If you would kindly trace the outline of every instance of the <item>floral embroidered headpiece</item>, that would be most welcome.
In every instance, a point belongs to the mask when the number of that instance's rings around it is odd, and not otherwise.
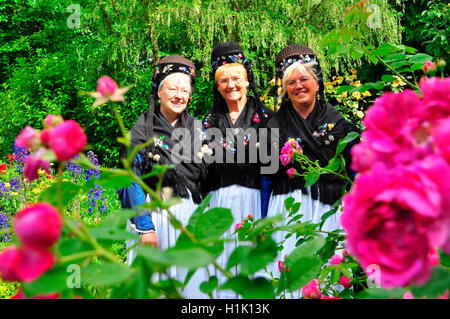
[[[156,92],[161,82],[169,75],[175,73],[181,73],[189,75],[191,79],[191,86],[193,91],[195,84],[195,80],[196,76],[195,71],[196,71],[195,66],[191,61],[181,56],[177,55],[171,55],[173,56],[168,56],[160,60],[156,67],[154,71],[153,82],[152,86],[154,92]]]

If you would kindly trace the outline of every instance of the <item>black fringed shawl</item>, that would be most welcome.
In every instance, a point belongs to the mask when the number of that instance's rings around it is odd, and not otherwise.
[[[244,131],[250,128],[258,129],[265,127],[267,123],[273,116],[273,111],[265,106],[257,102],[256,98],[252,96],[247,96],[247,102],[235,124],[233,124],[229,115],[227,107],[223,99],[215,99],[216,103],[211,113],[207,115],[203,121],[203,125],[205,129],[212,128],[218,128],[222,132],[223,140],[216,140],[208,145],[213,149],[217,147],[223,148],[223,163],[213,163],[208,165],[208,175],[206,183],[206,191],[212,191],[235,184],[251,188],[259,189],[261,184],[261,178],[259,156],[257,163],[250,163],[249,158],[250,148],[255,148],[259,138],[258,136],[254,137],[243,135]],[[237,163],[236,142],[244,143],[245,151],[245,163]],[[226,153],[234,153],[234,159],[232,163],[226,163]],[[239,129],[238,135],[230,134],[226,135],[227,128],[235,130]]]
[[[294,108],[292,104],[289,100],[285,100],[274,117],[274,121],[270,125],[280,127],[280,150],[289,138],[300,138],[304,154],[313,161],[318,160],[322,167],[326,166],[335,153],[339,140],[347,135],[351,130],[351,126],[333,106],[322,100],[317,101],[313,110],[306,120],[302,118]],[[340,197],[344,181],[334,175],[324,174],[311,188],[311,195],[314,200],[318,199],[323,203],[331,205]],[[280,164],[280,168],[275,177],[275,181],[273,191],[274,196],[275,195],[288,193],[300,188],[306,195],[305,181],[303,177],[297,177],[291,178],[286,174],[286,170],[293,167],[301,171],[298,163],[292,164],[285,167]]]
[[[139,169],[142,175],[152,171],[152,164],[167,165],[173,164],[171,157],[173,147],[184,139],[181,137],[172,139],[171,135],[174,129],[181,128],[186,128],[190,134],[191,148],[183,148],[184,151],[181,163],[175,164],[175,168],[169,169],[166,173],[163,180],[163,186],[169,186],[173,188],[174,192],[174,196],[178,196],[184,198],[189,198],[189,190],[195,203],[200,203],[202,199],[201,181],[206,177],[206,169],[204,164],[194,162],[194,139],[199,138],[199,132],[194,131],[194,122],[196,119],[185,110],[180,116],[174,127],[168,121],[159,111],[159,106],[157,106],[153,116],[153,123],[150,123],[151,116],[150,111],[143,113],[136,122],[131,131],[132,136],[131,141],[132,147],[145,142],[154,135],[155,140],[152,144],[140,151],[140,161],[137,157],[132,164]],[[150,187],[154,188],[157,178],[151,177],[144,180]],[[153,156],[157,153],[161,158],[157,161],[149,157],[149,152]],[[153,129],[153,134],[149,131]]]

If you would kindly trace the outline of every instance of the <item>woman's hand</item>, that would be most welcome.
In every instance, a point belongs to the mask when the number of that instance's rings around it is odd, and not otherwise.
[[[158,241],[156,232],[148,232],[150,233],[145,233],[141,235],[141,243],[145,245],[151,245],[156,248],[158,247]]]

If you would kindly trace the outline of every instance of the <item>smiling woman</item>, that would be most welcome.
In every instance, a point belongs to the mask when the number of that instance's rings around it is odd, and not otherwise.
[[[171,125],[175,124],[179,117],[185,110],[190,100],[191,88],[190,79],[188,75],[180,73],[173,73],[168,76],[160,83],[158,91],[158,96],[160,99],[160,111],[165,117]]]

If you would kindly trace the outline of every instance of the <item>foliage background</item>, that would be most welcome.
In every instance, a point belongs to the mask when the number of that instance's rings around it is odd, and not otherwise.
[[[119,129],[109,108],[104,108],[94,113],[91,109],[92,98],[80,96],[79,92],[94,91],[97,79],[103,75],[110,75],[122,86],[136,84],[127,96],[127,101],[119,106],[127,128],[131,127],[139,115],[147,109],[153,66],[160,57],[171,54],[181,54],[193,60],[198,70],[198,81],[191,112],[200,119],[211,106],[211,82],[209,78],[209,62],[211,49],[219,42],[232,40],[239,43],[253,63],[258,84],[261,90],[269,89],[274,72],[274,57],[286,44],[301,43],[312,47],[321,59],[323,69],[328,77],[343,72],[356,63],[350,57],[324,56],[319,44],[324,34],[336,27],[342,26],[345,8],[358,2],[347,0],[304,1],[290,0],[176,0],[114,0],[110,1],[38,0],[0,0],[0,122],[0,157],[11,152],[14,138],[27,124],[40,129],[42,118],[49,113],[60,113],[64,118],[77,120],[86,130],[91,147],[106,166],[116,166],[118,157],[118,142],[111,136],[119,136]],[[369,3],[379,5],[381,24],[370,30],[374,45],[402,42],[402,32],[413,41],[414,20],[421,13],[403,1],[374,0]],[[69,28],[68,20],[74,12],[67,8],[75,3],[80,6],[80,28]],[[369,81],[375,69],[363,60],[358,60],[355,65]],[[443,54],[447,38],[441,41],[421,44]],[[425,39],[434,39],[432,24],[428,24],[421,36]],[[423,1],[417,1],[422,9],[430,7]],[[447,18],[443,26],[447,31],[450,24]],[[407,29],[400,24],[405,20]]]

